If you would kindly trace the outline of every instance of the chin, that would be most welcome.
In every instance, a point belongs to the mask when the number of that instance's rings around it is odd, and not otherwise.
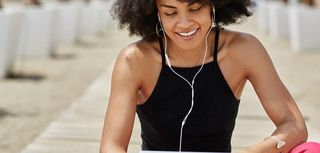
[[[200,46],[204,45],[204,42],[205,38],[202,38],[206,36],[204,34],[203,37],[193,38],[195,39],[189,40],[185,40],[177,39],[175,42],[175,44],[181,48],[181,49],[185,50],[189,50],[196,49]]]
[[[206,36],[206,32],[203,31],[202,28],[198,28],[194,30],[189,32],[182,33],[176,32],[172,32],[170,36],[169,36],[170,41],[175,44],[175,45],[183,50],[190,50],[198,48],[199,46],[204,45],[204,41]],[[203,44],[202,43],[203,41]]]

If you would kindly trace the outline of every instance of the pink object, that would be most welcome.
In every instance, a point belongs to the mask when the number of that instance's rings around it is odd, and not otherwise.
[[[299,145],[292,149],[289,153],[320,153],[320,144],[315,142],[307,142],[303,143]]]

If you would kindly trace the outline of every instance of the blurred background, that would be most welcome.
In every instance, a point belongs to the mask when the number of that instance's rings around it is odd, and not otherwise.
[[[0,0],[0,153],[79,153],[98,152],[104,115],[107,105],[110,83],[110,76],[115,58],[121,49],[140,38],[134,37],[129,37],[127,31],[119,29],[117,23],[110,15],[109,11],[113,2],[112,0]],[[267,49],[282,80],[292,94],[303,114],[309,129],[309,141],[315,141],[320,142],[320,121],[319,117],[320,99],[320,71],[319,67],[320,63],[320,0],[256,0],[253,9],[254,15],[241,24],[232,25],[225,27],[230,29],[250,33],[257,37]],[[236,126],[232,142],[235,151],[254,143],[261,141],[273,131],[275,127],[264,112],[254,91],[249,82],[242,98]],[[128,152],[135,153],[139,151],[141,142],[139,124],[136,120]]]

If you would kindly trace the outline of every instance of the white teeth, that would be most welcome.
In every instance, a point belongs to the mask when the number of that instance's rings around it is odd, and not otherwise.
[[[185,37],[190,36],[194,34],[195,34],[198,29],[196,29],[189,32],[185,33],[177,33],[180,35]]]

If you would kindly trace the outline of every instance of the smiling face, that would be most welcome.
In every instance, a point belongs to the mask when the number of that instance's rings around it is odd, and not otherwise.
[[[158,8],[161,21],[166,33],[168,40],[169,47],[176,49],[189,50],[198,50],[201,48],[203,48],[206,35],[211,25],[211,6],[199,3],[192,3],[182,2],[175,0],[156,0],[157,8]]]

